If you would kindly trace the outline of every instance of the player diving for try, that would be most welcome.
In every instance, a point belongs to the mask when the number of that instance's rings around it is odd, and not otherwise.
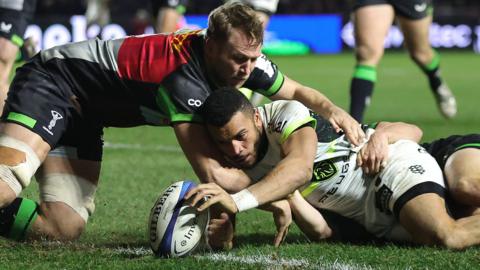
[[[315,208],[327,209],[357,222],[373,235],[391,240],[443,246],[454,250],[480,244],[480,216],[470,215],[457,219],[450,217],[445,206],[446,191],[441,169],[433,158],[423,148],[413,141],[419,140],[421,133],[416,127],[408,126],[414,132],[394,132],[388,136],[369,127],[363,126],[370,138],[365,145],[356,147],[349,143],[342,134],[336,133],[326,121],[314,115],[303,105],[297,102],[277,101],[255,110],[245,98],[241,98],[235,88],[214,92],[203,105],[202,112],[207,124],[207,129],[217,146],[232,166],[243,169],[253,181],[250,186],[237,187],[240,191],[231,195],[216,184],[203,184],[190,191],[186,197],[193,197],[191,204],[195,205],[203,196],[212,196],[209,200],[197,208],[201,211],[216,203],[232,214],[285,198],[299,189],[304,204],[293,205],[292,210],[302,229],[314,231],[322,238],[331,237],[331,231]],[[388,157],[384,165],[380,157],[385,150]],[[365,174],[361,167],[364,161],[369,168]],[[364,159],[364,155],[374,158]],[[299,199],[297,193],[294,198]]]

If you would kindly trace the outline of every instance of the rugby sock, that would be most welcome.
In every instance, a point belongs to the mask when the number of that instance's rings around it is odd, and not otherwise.
[[[375,66],[357,65],[355,69],[351,83],[350,90],[351,103],[350,104],[350,113],[357,121],[362,122],[364,112],[370,101],[371,96],[373,92],[373,88],[377,78],[377,74]]]
[[[427,76],[429,81],[429,83],[431,90],[435,92],[439,87],[442,83],[442,80],[440,76],[440,67],[439,69],[440,59],[439,55],[435,50],[434,52],[434,56],[430,63],[426,65],[419,65],[420,67]]]
[[[26,232],[36,219],[38,215],[38,207],[37,203],[31,200],[22,198],[16,198],[12,203],[4,208],[0,208],[0,236],[19,241],[25,239]]]

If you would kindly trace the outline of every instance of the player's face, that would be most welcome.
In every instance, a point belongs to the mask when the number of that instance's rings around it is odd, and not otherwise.
[[[223,153],[226,160],[234,167],[244,169],[250,168],[256,164],[258,156],[258,148],[260,143],[262,124],[258,112],[254,113],[253,120],[251,115],[247,115],[241,112],[237,112],[227,124],[222,127],[218,127],[208,126],[208,130],[219,150]]]
[[[261,56],[261,44],[253,45],[246,35],[241,30],[233,29],[228,41],[224,42],[213,40],[208,40],[206,49],[207,63],[210,75],[213,78],[215,82],[221,86],[229,86],[238,88],[242,86],[249,77],[255,66],[257,58]]]

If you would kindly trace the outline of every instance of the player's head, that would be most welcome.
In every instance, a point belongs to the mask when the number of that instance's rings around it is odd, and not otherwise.
[[[230,87],[216,90],[206,99],[200,111],[205,121],[209,134],[226,159],[234,166],[238,168],[247,168],[251,167],[256,163],[258,155],[258,147],[260,142],[262,131],[262,123],[258,111],[256,111],[246,97],[239,91],[236,88]]]
[[[252,8],[237,2],[222,5],[211,12],[209,16],[205,49],[206,62],[209,75],[219,86],[227,86],[240,87],[247,79],[254,68],[256,60],[261,54],[261,49],[263,42],[263,28],[261,22]]]

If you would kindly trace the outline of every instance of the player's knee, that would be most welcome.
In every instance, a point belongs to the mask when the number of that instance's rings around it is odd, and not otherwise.
[[[85,222],[77,215],[71,215],[69,216],[65,216],[61,219],[68,219],[68,223],[64,221],[66,220],[54,219],[47,220],[47,226],[50,228],[47,228],[47,237],[51,237],[53,239],[64,241],[70,241],[78,239],[81,235],[84,230],[85,226]]]
[[[462,177],[454,181],[450,187],[451,196],[464,203],[468,203],[464,200],[473,200],[480,203],[480,177],[468,177]]]
[[[420,49],[422,48],[416,48],[418,49],[413,49],[409,51],[409,55],[412,60],[417,63],[425,65],[431,62],[432,59],[434,55],[432,50],[430,48],[426,48]]]
[[[465,243],[465,236],[467,236],[463,234],[463,230],[457,226],[455,226],[455,228],[449,233],[444,235],[438,239],[438,244],[445,248],[453,250],[461,250],[466,248]]]
[[[384,51],[383,47],[381,48],[376,48],[369,46],[361,45],[356,48],[356,55],[357,61],[362,62],[366,62],[370,64],[376,65],[379,62],[383,55]]]
[[[3,196],[7,197],[7,202],[11,200],[11,190],[16,198],[24,188],[28,186],[33,175],[40,165],[40,161],[33,149],[28,145],[21,141],[3,134],[0,138],[0,182],[5,183],[1,186],[9,186],[0,189]]]

